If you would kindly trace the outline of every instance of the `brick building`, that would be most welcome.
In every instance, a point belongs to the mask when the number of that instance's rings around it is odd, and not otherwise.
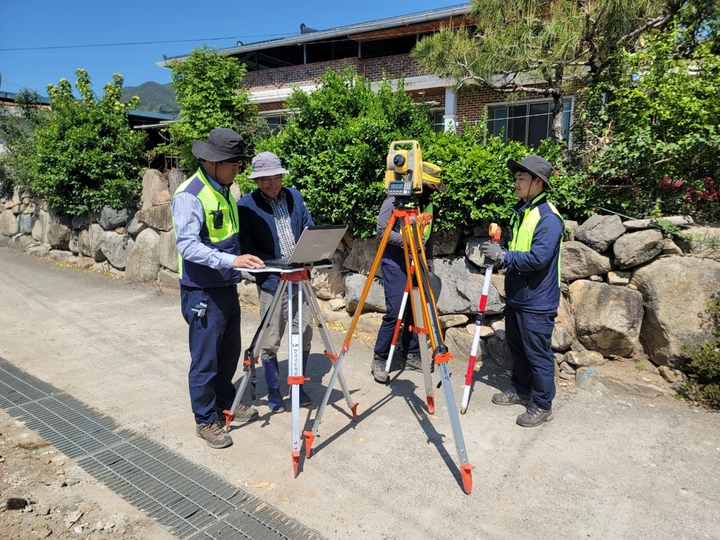
[[[465,125],[475,124],[482,119],[486,106],[490,132],[498,134],[504,131],[507,137],[535,146],[550,135],[551,99],[515,100],[509,103],[505,94],[471,87],[458,93],[453,89],[452,81],[423,72],[409,53],[421,38],[432,34],[444,26],[471,25],[467,18],[468,4],[454,6],[324,30],[316,30],[300,24],[300,35],[248,44],[238,42],[237,46],[220,50],[221,54],[237,57],[247,68],[245,83],[251,92],[251,101],[257,104],[261,114],[273,128],[280,128],[290,113],[283,104],[295,86],[309,93],[316,88],[323,73],[330,68],[340,70],[347,66],[376,84],[384,78],[392,81],[404,76],[404,87],[416,100],[430,103],[433,122],[438,130],[462,130]],[[564,132],[568,133],[574,101],[571,95],[564,102]],[[168,67],[172,61],[185,57],[164,58],[158,65]]]

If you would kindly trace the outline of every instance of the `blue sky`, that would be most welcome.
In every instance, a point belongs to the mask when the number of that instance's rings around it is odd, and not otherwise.
[[[403,1],[373,0],[328,0],[234,1],[218,0],[211,2],[180,0],[126,0],[120,3],[94,0],[42,0],[34,2],[0,0],[0,91],[14,93],[23,88],[35,89],[45,97],[47,85],[65,78],[74,84],[76,80],[75,72],[79,67],[88,70],[95,93],[100,94],[115,72],[123,75],[126,86],[136,86],[148,81],[170,83],[170,71],[155,65],[165,54],[169,57],[186,54],[202,44],[223,48],[235,46],[238,40],[246,44],[300,34],[300,23],[320,30],[462,4],[461,0],[425,0]]]

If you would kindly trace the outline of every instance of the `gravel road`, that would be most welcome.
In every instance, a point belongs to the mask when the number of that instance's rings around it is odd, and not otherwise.
[[[506,376],[489,365],[481,366],[468,412],[460,417],[469,460],[474,466],[472,494],[462,492],[454,441],[442,389],[437,390],[435,415],[427,414],[421,373],[396,371],[389,386],[376,384],[369,373],[370,344],[354,338],[342,369],[353,399],[359,403],[359,422],[351,423],[339,386],[332,394],[310,460],[301,459],[299,476],[292,474],[290,413],[269,416],[264,395],[259,404],[262,420],[231,432],[236,444],[225,450],[212,450],[195,436],[187,389],[187,329],[179,310],[179,292],[150,285],[134,284],[0,248],[0,357],[114,419],[120,426],[140,433],[214,472],[331,539],[397,538],[510,539],[527,538],[720,539],[720,415],[670,398],[648,399],[600,394],[577,389],[570,383],[559,387],[554,421],[530,430],[514,425],[521,408],[492,406],[489,396],[507,384]],[[312,351],[307,392],[319,404],[331,374],[330,362]],[[259,319],[255,309],[243,309],[243,342],[248,345]],[[455,396],[459,400],[467,358],[451,360]],[[308,430],[318,411],[316,407],[300,412]],[[333,344],[339,349],[345,335],[332,331]],[[314,342],[319,350],[321,341],[317,333]]]

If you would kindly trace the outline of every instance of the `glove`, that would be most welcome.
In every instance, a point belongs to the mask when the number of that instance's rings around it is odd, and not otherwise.
[[[504,262],[505,252],[497,243],[489,241],[485,241],[481,246],[481,252],[486,260],[493,265],[494,268],[498,268],[502,266],[503,262]]]

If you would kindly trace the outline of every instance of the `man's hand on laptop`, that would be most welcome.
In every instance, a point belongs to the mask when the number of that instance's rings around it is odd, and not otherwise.
[[[233,268],[244,268],[253,269],[262,268],[265,266],[263,260],[258,257],[254,255],[248,254],[244,254],[236,257],[233,264]]]

